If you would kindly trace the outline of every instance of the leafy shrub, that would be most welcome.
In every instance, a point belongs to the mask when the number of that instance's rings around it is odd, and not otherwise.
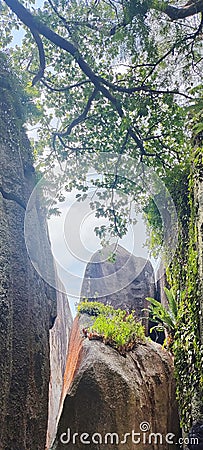
[[[148,297],[147,299],[150,303],[150,307],[151,321],[159,324],[151,328],[150,332],[155,329],[158,331],[165,331],[172,344],[176,329],[178,311],[177,306],[177,302],[174,294],[173,289],[168,290],[165,286],[164,289],[168,302],[168,308],[166,308],[159,302],[153,298]]]
[[[138,341],[145,339],[144,328],[140,322],[134,317],[134,310],[130,313],[120,309],[114,309],[112,306],[103,304],[98,302],[92,302],[84,301],[79,304],[78,310],[81,315],[85,313],[96,318],[91,327],[84,330],[84,334],[91,339],[96,339],[100,340],[106,344],[110,345],[116,349],[122,354],[125,355],[129,351],[133,349]]]
[[[85,301],[80,302],[77,309],[80,314],[85,314],[85,313],[91,316],[97,316],[101,314],[103,314],[107,316],[113,313],[113,311],[115,311],[113,307],[109,305],[105,305],[99,302],[93,301],[94,302],[90,302],[86,299],[83,300]]]

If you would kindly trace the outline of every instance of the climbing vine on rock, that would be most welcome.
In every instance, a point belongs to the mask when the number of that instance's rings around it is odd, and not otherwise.
[[[175,372],[177,387],[177,397],[179,405],[181,424],[186,432],[191,428],[192,422],[202,417],[203,412],[201,403],[203,395],[203,375],[202,371],[203,363],[203,350],[201,346],[200,325],[202,296],[201,295],[198,260],[198,240],[196,222],[196,218],[198,205],[195,202],[194,189],[195,191],[195,180],[202,166],[202,148],[198,147],[190,151],[191,155],[184,165],[178,165],[170,172],[166,175],[165,182],[173,198],[176,208],[179,225],[178,244],[175,255],[172,262],[167,270],[167,277],[169,284],[173,287],[177,300],[178,311],[177,315],[176,328],[172,350],[175,358]],[[162,225],[158,217],[156,217],[156,209],[151,206],[146,212],[146,219],[152,231],[152,248],[155,241],[160,247],[162,244],[161,238]],[[149,217],[148,219],[147,212],[149,212]]]
[[[175,369],[177,384],[177,396],[179,404],[182,426],[188,431],[192,424],[193,415],[197,394],[203,387],[203,379],[202,370],[203,362],[202,358],[203,354],[201,347],[200,334],[200,296],[198,270],[198,257],[196,244],[197,240],[194,212],[194,206],[191,198],[191,215],[189,228],[188,247],[186,256],[187,260],[185,270],[185,288],[184,293],[180,299],[178,314],[178,328],[175,337],[175,342],[173,348],[175,356]]]

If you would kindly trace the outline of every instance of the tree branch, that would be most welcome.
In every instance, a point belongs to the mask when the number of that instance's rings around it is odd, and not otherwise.
[[[179,7],[175,6],[172,5],[167,2],[158,0],[159,1],[155,0],[156,1],[152,1],[150,8],[156,10],[165,14],[172,20],[177,20],[186,18],[195,15],[199,13],[203,13],[203,0],[190,0],[184,5]],[[123,22],[121,23],[116,24],[111,28],[110,32],[110,36],[115,34],[119,28],[126,27],[129,23],[129,21],[123,20]]]
[[[30,29],[31,32],[34,38],[38,48],[40,65],[39,68],[39,69],[32,82],[32,86],[33,86],[44,76],[45,66],[46,66],[44,49],[42,41],[37,31],[33,29]]]
[[[90,83],[90,80],[84,80],[80,82],[76,83],[72,85],[61,87],[62,88],[57,87],[53,87],[48,84],[44,79],[40,79],[41,83],[45,85],[47,89],[48,89],[55,92],[63,92],[71,90],[71,89],[79,87],[84,85],[85,84]]]
[[[178,89],[174,90],[165,89],[167,90],[161,89],[154,89],[149,86],[145,85],[138,86],[130,88],[129,87],[121,86],[112,83],[102,78],[102,82],[105,84],[114,91],[126,93],[131,94],[142,91],[144,92],[148,92],[152,94],[173,94],[183,96],[188,99],[192,99],[193,98],[184,93],[177,90]],[[149,76],[148,74],[147,77]]]
[[[109,89],[122,92],[130,93],[144,91],[153,93],[151,89],[143,85],[133,88],[127,88],[115,85],[102,78],[95,74],[91,68],[86,62],[76,47],[76,46],[53,31],[36,17],[31,14],[18,0],[4,0],[7,5],[17,16],[31,31],[33,33],[34,31],[36,38],[40,33],[53,44],[69,53],[75,60],[82,71],[92,83],[95,87],[94,91],[89,99],[86,107],[84,111],[80,116],[73,120],[64,133],[55,133],[55,137],[60,134],[61,137],[68,136],[73,128],[83,121],[86,117],[92,102],[95,97],[97,92],[100,91],[106,99],[108,99],[117,112],[120,118],[124,118],[124,112],[118,99],[114,96],[112,94]],[[142,156],[146,154],[143,142],[139,137],[137,132],[130,126],[127,131],[129,132],[129,136],[133,139],[140,150]],[[40,45],[40,65],[43,61],[44,54]],[[42,69],[35,78],[35,83],[41,76]],[[162,93],[169,93],[169,91],[162,91]],[[41,41],[41,38],[38,44],[38,49]],[[161,92],[153,90],[157,94]],[[177,90],[172,93],[178,94]],[[43,63],[40,68],[43,69]]]
[[[51,7],[57,16],[61,21],[71,37],[71,32],[68,24],[66,20],[63,16],[62,17],[53,3],[52,0],[48,0],[49,3]]]
[[[99,91],[95,88],[92,93],[88,100],[87,104],[83,112],[76,118],[70,123],[65,132],[56,133],[54,134],[57,138],[58,135],[60,138],[69,136],[73,128],[78,125],[85,120],[90,109],[93,101],[95,98],[98,92]]]
[[[198,1],[194,1],[191,3],[189,2],[185,5],[181,7],[177,7],[163,2],[158,2],[152,6],[152,8],[164,13],[172,20],[183,19],[192,16],[201,12],[203,12],[203,0],[196,0]]]
[[[40,34],[41,34],[47,39],[58,47],[66,51],[71,54],[78,64],[83,73],[88,77],[98,90],[102,92],[105,98],[106,98],[112,103],[121,118],[124,114],[119,102],[101,83],[101,78],[96,75],[91,68],[82,57],[75,45],[74,45],[69,41],[65,39],[53,31],[30,13],[18,0],[4,0],[7,5],[17,16],[31,31],[36,30]]]
[[[130,127],[128,128],[128,132],[132,139],[134,140],[141,152],[141,156],[145,155],[146,153],[142,140],[140,139],[139,138],[134,130]]]
[[[55,13],[62,22],[69,33],[71,36],[71,31],[69,27],[69,25],[82,26],[88,27],[89,28],[95,31],[98,31],[98,27],[97,27],[86,21],[68,20],[68,21],[59,13],[57,9],[54,5],[52,1],[53,0],[48,0],[49,3]]]

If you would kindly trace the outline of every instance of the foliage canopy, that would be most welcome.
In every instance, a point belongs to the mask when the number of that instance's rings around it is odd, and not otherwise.
[[[21,45],[9,50],[13,64],[28,97],[32,96],[33,108],[28,120],[38,127],[38,138],[35,142],[35,152],[40,169],[46,171],[49,166],[66,161],[74,168],[68,172],[70,190],[79,186],[86,196],[85,176],[91,163],[99,153],[113,152],[118,155],[118,165],[120,156],[125,154],[133,158],[138,165],[147,164],[157,171],[159,176],[167,176],[175,166],[181,167],[188,158],[188,141],[191,133],[187,130],[186,118],[188,114],[188,107],[201,101],[201,88],[197,89],[202,70],[202,3],[196,0],[182,7],[157,0],[120,0],[78,1],[48,0],[39,2],[41,6],[37,8],[34,0],[29,3],[29,10],[25,0],[1,0],[1,34],[2,48],[6,49],[12,38],[12,30],[23,26],[25,32]],[[117,215],[114,207],[106,208],[101,204],[101,215],[110,218],[114,234],[121,236],[126,232],[126,222],[129,211],[123,211],[123,205],[119,205]],[[115,172],[114,180],[110,179],[112,191],[120,188],[119,178]],[[134,193],[136,187],[125,180],[125,189]],[[78,164],[78,156],[84,160],[82,177]],[[136,197],[139,203],[144,187],[136,189]],[[103,186],[107,185],[109,181],[107,175],[103,180]],[[105,229],[98,229],[98,235],[102,237]]]
[[[52,156],[61,159],[72,158],[79,152],[113,151],[118,153],[125,152],[137,159],[159,167],[170,167],[184,158],[186,150],[184,132],[185,108],[180,107],[192,98],[190,91],[202,69],[201,42],[202,23],[200,13],[189,19],[179,19],[181,8],[177,8],[176,20],[171,20],[167,4],[150,1],[79,1],[45,1],[41,7],[36,9],[32,0],[30,12],[25,8],[26,2],[14,0],[1,1],[2,23],[2,41],[5,47],[11,37],[10,30],[14,27],[18,28],[20,23],[24,23],[25,33],[22,46],[11,51],[14,64],[24,82],[27,91],[33,91],[34,100],[42,114],[40,120],[41,131],[38,145],[38,152],[42,151],[45,143],[52,141]],[[181,89],[183,81],[187,89]]]

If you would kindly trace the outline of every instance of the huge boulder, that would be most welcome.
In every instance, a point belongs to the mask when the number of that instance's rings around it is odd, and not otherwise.
[[[143,322],[147,330],[148,304],[146,297],[155,297],[155,280],[153,267],[149,261],[141,257],[137,257],[130,253],[125,249],[119,245],[115,251],[115,256],[112,260],[108,257],[114,252],[112,245],[101,251],[97,251],[87,265],[81,291],[81,298],[86,298],[91,301],[96,299],[105,304],[111,304],[115,309],[120,308],[129,311],[134,310],[139,318],[145,318]]]
[[[80,319],[76,318],[73,326],[70,343],[58,424],[57,435],[51,450],[65,450],[84,449],[88,441],[90,450],[119,450],[123,449],[130,450],[137,448],[145,450],[158,450],[162,448],[166,450],[175,450],[179,432],[179,424],[177,406],[175,396],[175,386],[173,370],[173,357],[158,344],[148,341],[138,344],[136,348],[125,357],[121,356],[116,350],[97,341],[90,341],[82,337],[82,327],[89,325],[89,316],[83,315]],[[126,443],[123,442],[125,433],[129,433],[126,437]],[[133,439],[137,441],[137,445],[133,443]],[[110,436],[106,433],[116,433]],[[152,433],[159,433],[155,437]]]

